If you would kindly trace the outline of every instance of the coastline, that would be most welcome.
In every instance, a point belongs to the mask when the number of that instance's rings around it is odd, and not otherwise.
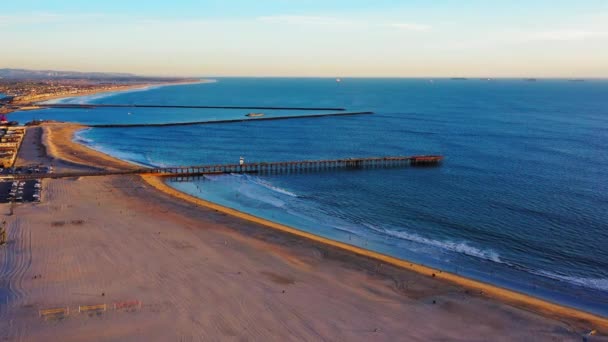
[[[30,106],[25,106],[13,111],[8,111],[7,115],[15,111],[23,111],[43,109],[46,102],[54,102],[60,100],[83,97],[102,94],[101,95],[111,96],[115,93],[122,93],[130,91],[143,91],[160,87],[175,86],[188,84],[211,83],[215,80],[199,79],[201,80],[187,80],[175,82],[157,83],[144,83],[118,86],[111,89],[100,89],[86,90],[71,94],[44,95],[44,97],[25,100],[19,99],[13,102],[12,105],[19,106],[26,104],[33,104]]]
[[[37,100],[33,103],[39,104],[43,104],[48,101],[53,101],[63,99],[78,98],[88,96],[102,94],[110,96],[114,93],[122,93],[130,91],[143,91],[159,87],[176,86],[188,84],[196,84],[203,83],[212,82],[212,80],[187,80],[183,81],[176,82],[156,83],[146,83],[120,86],[114,89],[108,90],[99,90],[85,91],[81,93],[75,94],[61,95],[51,96],[42,100]]]
[[[572,316],[506,300],[478,288],[458,285],[439,274],[430,276],[417,266],[415,271],[376,259],[376,255],[358,254],[330,243],[324,243],[283,230],[228,214],[215,205],[207,207],[174,197],[175,190],[161,191],[135,175],[49,179],[43,181],[42,202],[37,204],[1,205],[9,231],[9,244],[0,250],[0,294],[6,294],[6,306],[0,300],[0,339],[13,340],[151,340],[242,338],[257,340],[340,340],[357,341],[380,340],[524,340],[534,336],[534,340],[574,340],[594,329],[605,334],[606,326],[602,322],[584,315]],[[69,133],[80,129],[76,124],[56,135],[59,124],[28,127],[24,149],[20,151],[19,163],[54,163],[56,169],[89,170],[93,167],[108,167],[112,157],[76,144]],[[108,308],[92,312],[78,312],[83,306]],[[136,309],[124,310],[119,308],[132,302],[140,303]],[[42,142],[55,144],[40,149]],[[123,164],[111,167],[129,167]]]
[[[457,284],[486,295],[503,300],[508,303],[529,309],[551,314],[557,317],[565,317],[572,319],[589,321],[608,330],[608,318],[600,316],[577,309],[550,302],[542,299],[487,283],[411,262],[407,260],[397,258],[377,252],[327,238],[262,218],[208,201],[198,198],[175,189],[167,185],[161,178],[147,175],[140,176],[150,185],[160,191],[182,200],[230,215],[234,217],[262,225],[275,230],[291,234],[326,245],[334,247],[359,255],[383,262],[427,276]]]
[[[191,196],[170,187],[160,178],[141,176],[113,176],[58,180],[44,180],[43,204],[18,206],[16,215],[8,218],[12,238],[36,241],[30,251],[33,270],[11,272],[8,282],[15,286],[16,302],[6,316],[15,321],[21,336],[70,340],[114,338],[114,339],[167,340],[180,336],[192,339],[204,330],[208,340],[221,336],[252,336],[257,339],[287,339],[295,333],[300,339],[317,340],[323,338],[334,340],[463,339],[521,340],[533,336],[539,340],[574,340],[596,328],[600,334],[608,333],[608,319],[531,296],[328,239]],[[45,159],[59,170],[128,169],[140,166],[93,149],[74,140],[74,135],[87,126],[65,123],[45,123],[40,126],[29,127],[27,131],[39,133]],[[32,317],[30,306],[38,309],[127,300],[133,298],[143,301],[142,311],[133,316],[108,315],[102,320],[68,319],[54,327]],[[34,280],[22,276],[40,270],[45,278]],[[10,247],[27,256],[21,242]],[[3,335],[3,310],[0,306],[0,339]],[[76,226],[81,217],[86,219],[83,227]],[[216,316],[229,318],[218,322]]]
[[[63,123],[44,123],[38,127],[42,130],[41,137],[42,143],[46,148],[47,153],[49,157],[62,163],[70,165],[74,167],[98,170],[127,170],[141,168],[141,166],[116,158],[102,152],[94,150],[82,144],[73,141],[76,133],[88,127],[79,124]]]
[[[38,204],[0,205],[8,225],[9,244],[0,249],[0,294],[6,294],[6,302],[0,302],[0,339],[15,341],[36,340],[80,341],[85,340],[149,341],[234,339],[295,341],[308,340],[362,341],[377,340],[478,340],[482,337],[494,340],[524,340],[531,335],[540,340],[573,340],[593,328],[588,322],[557,320],[516,308],[449,283],[275,230],[176,199],[148,185],[136,175],[43,180],[42,202]],[[41,127],[31,127],[26,138],[28,148],[21,152],[20,159],[46,161],[46,157],[37,157],[35,146]]]
[[[117,92],[121,92],[133,90],[145,89],[151,86],[148,82],[143,84],[129,85],[120,86],[110,90],[95,90],[83,91],[76,94],[71,94],[51,95],[42,99],[38,99],[33,101],[32,103],[39,104],[44,104],[44,102],[57,100],[71,98],[82,97],[100,94]],[[20,100],[16,103],[19,104]]]
[[[591,322],[596,328],[601,327],[602,331],[608,331],[608,318],[574,308],[569,307],[515,291],[448,272],[418,264],[402,259],[397,258],[303,231],[296,228],[281,224],[192,196],[168,186],[162,178],[145,175],[139,176],[147,184],[159,191],[176,199],[229,215],[234,218],[258,224],[276,231],[289,234],[331,247],[336,248],[361,256],[385,263],[429,277],[461,286],[481,295],[500,300],[516,307],[544,314],[555,318]],[[92,155],[105,161],[123,164],[122,167],[138,167],[138,165],[124,161],[95,150],[71,140],[68,143],[66,139],[69,135],[73,136],[83,126],[71,125],[63,133],[61,144],[69,146],[73,145],[82,146],[79,150],[87,154],[87,161]],[[58,159],[65,159],[64,153],[59,153]]]

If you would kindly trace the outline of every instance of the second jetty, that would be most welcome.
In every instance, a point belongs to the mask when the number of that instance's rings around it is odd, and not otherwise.
[[[60,108],[64,109],[113,108],[164,108],[187,109],[244,109],[267,110],[314,110],[341,111],[345,111],[345,108],[331,107],[300,107],[278,106],[227,106],[205,105],[169,105],[147,104],[98,104],[86,103],[82,104],[62,103],[45,104],[43,103],[29,103],[21,106],[33,106],[41,108]]]
[[[370,115],[374,113],[370,111],[363,112],[349,112],[331,113],[283,116],[245,118],[229,119],[219,120],[197,121],[186,122],[164,123],[117,124],[94,124],[88,125],[89,127],[100,128],[122,128],[145,127],[154,127],[177,126],[200,125],[214,124],[231,123],[257,121],[286,120],[293,119],[318,118],[323,117],[345,116],[366,115]]]

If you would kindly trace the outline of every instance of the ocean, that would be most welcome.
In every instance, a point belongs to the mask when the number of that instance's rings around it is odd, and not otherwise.
[[[441,167],[350,170],[274,175],[232,175],[211,176],[187,182],[171,182],[172,187],[202,198],[313,233],[608,316],[608,125],[608,80],[573,82],[565,80],[540,80],[532,82],[516,79],[479,80],[421,79],[343,79],[339,83],[332,79],[258,78],[220,78],[216,82],[164,87],[60,100],[73,103],[121,103],[191,105],[328,107],[343,107],[353,111],[374,111],[374,115],[165,127],[115,128],[90,128],[77,133],[78,142],[126,160],[149,166],[195,165],[238,162],[240,156],[251,162],[378,156],[436,154],[446,156]],[[11,120],[51,119],[92,124],[129,123],[160,123],[243,118],[248,110],[103,108],[95,109],[52,109],[12,113]],[[314,114],[320,111],[273,111],[264,111],[268,116]]]

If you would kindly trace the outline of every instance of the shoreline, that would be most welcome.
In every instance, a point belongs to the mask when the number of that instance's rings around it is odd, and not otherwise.
[[[171,187],[164,182],[162,178],[141,174],[140,178],[146,183],[161,193],[168,195],[174,199],[225,214],[237,219],[254,223],[278,232],[285,233],[317,243],[378,261],[442,281],[448,282],[474,291],[480,295],[495,299],[512,306],[525,309],[558,319],[566,319],[593,323],[595,328],[599,328],[604,332],[608,332],[608,318],[575,308],[556,303],[530,295],[437,269],[387,255],[327,238],[262,218],[192,196]],[[71,140],[71,144],[78,145],[87,150],[90,155],[102,154],[104,160],[126,163],[137,167],[137,165],[111,156]],[[73,136],[81,127],[70,127]]]
[[[105,94],[106,96],[133,91],[145,91],[151,89],[170,86],[176,86],[189,84],[210,83],[216,82],[215,80],[207,79],[193,80],[195,79],[175,82],[155,83],[127,84],[118,86],[112,89],[98,89],[82,91],[75,94],[68,94],[52,95],[46,96],[42,99],[37,99],[26,101],[18,100],[11,104],[14,106],[21,106],[20,108],[11,110],[4,114],[8,115],[17,111],[27,111],[44,109],[45,102],[55,101],[83,97],[101,94]]]
[[[52,160],[78,168],[82,168],[98,170],[127,170],[141,168],[141,166],[112,156],[103,152],[95,150],[83,144],[74,141],[75,135],[79,132],[88,128],[87,126],[70,123],[59,123],[53,122],[43,124],[38,127],[42,130],[41,137],[41,142],[46,148],[47,154]]]
[[[109,90],[98,90],[86,91],[82,93],[76,94],[63,95],[51,96],[43,100],[37,100],[29,103],[43,106],[44,102],[84,97],[93,95],[104,94],[107,96],[115,95],[112,93],[123,93],[133,91],[145,91],[151,89],[170,86],[176,86],[188,84],[195,84],[213,82],[213,80],[184,80],[184,81],[160,83],[147,83],[128,85],[120,86],[115,89]]]
[[[478,319],[469,322],[470,326],[464,330],[452,329],[445,322],[437,326],[451,334],[452,338],[462,338],[476,332],[474,326],[486,324],[495,311],[514,316],[510,324],[503,318],[498,324],[509,330],[514,329],[530,336],[538,331],[534,323],[538,324],[540,318],[552,322],[565,325],[579,336],[593,329],[597,329],[603,334],[608,333],[608,318],[552,302],[529,295],[411,262],[309,233],[192,196],[171,187],[164,182],[163,178],[144,176],[112,177],[94,180],[85,178],[74,180],[50,180],[44,188],[56,184],[72,183],[69,187],[85,186],[87,184],[102,184],[100,190],[112,192],[113,202],[106,206],[119,206],[121,216],[124,203],[138,203],[144,207],[152,205],[149,216],[170,220],[164,222],[171,225],[166,234],[179,236],[179,222],[205,219],[211,215],[219,227],[209,228],[203,223],[201,227],[190,222],[186,227],[204,232],[220,230],[239,241],[257,239],[260,233],[270,237],[253,244],[262,244],[258,253],[247,254],[252,260],[250,266],[260,264],[278,272],[277,265],[267,264],[260,261],[261,256],[273,255],[284,262],[307,270],[311,268],[308,258],[311,251],[323,255],[323,265],[337,274],[341,274],[343,268],[368,277],[374,272],[372,267],[376,267],[375,274],[379,273],[378,268],[386,269],[397,268],[400,273],[412,272],[412,277],[419,280],[412,282],[423,289],[411,289],[428,293],[422,295],[422,302],[409,303],[404,306],[400,316],[395,317],[407,332],[412,327],[405,323],[414,317],[407,318],[411,313],[434,322],[442,312],[428,313],[424,306],[435,302],[425,298],[439,296],[438,304],[444,300],[443,295],[436,295],[437,288],[449,288],[450,300],[475,303],[463,309],[461,302],[456,310],[449,306],[441,306],[442,310],[446,308],[449,321],[459,321],[463,315],[472,315]],[[73,140],[76,133],[87,127],[78,124],[60,123],[46,123],[29,128],[41,132],[40,142],[46,149],[46,155],[61,168],[74,169],[126,169],[140,166],[97,150]],[[49,203],[52,207],[71,208],[81,198],[72,196],[73,201],[63,198],[61,202]],[[113,224],[123,224],[118,215],[118,207],[112,214],[103,206],[97,209],[100,215],[109,218],[113,215],[117,216]],[[397,296],[417,298],[416,292],[412,294],[406,285],[405,290],[394,284],[399,290]],[[242,303],[235,307],[224,309],[224,314],[240,316]],[[374,292],[382,290],[383,283],[368,283],[366,279],[364,286]],[[273,275],[274,282],[289,286],[293,286],[289,278]],[[375,299],[381,309],[391,310],[391,302],[384,304],[385,297]],[[154,263],[172,255],[164,255],[156,252],[150,260]],[[148,195],[142,198],[138,190],[123,190],[129,187],[136,189],[150,188],[143,193]],[[234,227],[253,226],[263,233],[249,232],[248,228],[243,229]],[[350,317],[355,313],[347,310],[333,313]],[[245,282],[247,296],[255,296],[255,292],[249,293],[249,284]],[[347,279],[343,289],[347,292],[352,288]],[[59,303],[55,297],[49,302],[45,302],[47,306]],[[356,294],[352,294],[355,301],[361,300],[359,289]],[[239,268],[248,269],[246,265],[228,263]],[[106,240],[95,240],[95,244],[108,244]],[[541,328],[542,334],[547,340],[547,328]],[[151,239],[155,241],[155,237],[145,235],[142,240]],[[522,329],[523,325],[533,325],[530,330]],[[336,253],[342,256],[336,266]],[[187,209],[177,212],[172,211],[177,207]],[[197,247],[206,240],[193,242]],[[393,339],[410,335],[393,335]],[[227,241],[223,239],[219,246],[225,246]],[[325,291],[323,285],[314,291]],[[91,205],[99,205],[96,197]],[[134,225],[149,228],[140,222]],[[301,295],[302,300],[309,301],[307,296]],[[561,325],[556,325],[554,329],[559,332]],[[314,271],[319,273],[318,266],[313,266]],[[295,278],[306,283],[305,278]],[[99,229],[106,229],[106,225],[101,225]],[[508,336],[504,330],[502,337]],[[123,281],[119,276],[116,282]],[[215,280],[207,278],[208,283]],[[221,310],[217,307],[209,310]],[[221,257],[225,256],[222,248]],[[229,281],[224,286],[230,287]],[[86,190],[87,194],[95,192]],[[375,320],[372,315],[369,320]]]
[[[608,332],[608,318],[600,315],[544,299],[489,283],[433,268],[352,245],[313,234],[302,230],[269,220],[215,203],[198,198],[170,187],[160,178],[143,175],[139,177],[147,184],[161,192],[179,200],[227,214],[235,218],[255,223],[276,230],[320,243],[383,262],[424,275],[443,280],[488,294],[513,304],[542,312],[565,316],[574,319],[594,322],[603,327]],[[125,169],[142,167],[136,163],[120,159],[73,140],[76,133],[89,127],[87,125],[69,124],[75,126],[69,128],[64,134],[70,134],[70,144],[81,147],[80,151],[86,154],[100,155],[100,161],[113,163],[113,169]],[[198,83],[215,82],[212,80],[202,80]],[[85,166],[88,161],[78,163]]]
[[[593,322],[516,306],[487,294],[342,249],[245,220],[176,198],[151,186],[136,175],[43,180],[43,202],[36,204],[0,205],[8,224],[9,244],[0,249],[0,292],[8,294],[6,308],[0,300],[0,339],[20,341],[31,340],[113,340],[146,341],[239,339],[256,340],[330,340],[334,341],[459,340],[576,340],[593,329],[605,330]],[[55,134],[56,124],[45,139],[55,144],[49,155],[40,152],[42,126],[28,127],[25,148],[20,153],[21,163],[48,163],[51,156],[60,168],[77,166],[63,163],[62,156],[79,147],[67,134]],[[106,156],[91,150],[73,155],[96,167],[103,167]],[[137,303],[138,307],[122,309],[130,303]],[[100,306],[108,310],[86,311]]]
[[[522,306],[563,317],[574,319],[587,320],[608,329],[608,318],[578,309],[566,306],[512,290],[430,267],[363,248],[327,238],[276,222],[272,221],[193,196],[180,191],[169,186],[159,177],[140,175],[145,182],[160,191],[178,199],[200,206],[227,214],[237,218],[259,224],[272,229],[304,238],[326,245],[389,264],[427,276],[446,281],[469,288],[494,297],[517,306]]]
[[[187,194],[171,187],[161,178],[141,175],[140,177],[143,181],[161,192],[169,195],[174,198],[227,214],[240,219],[259,224],[269,228],[304,238],[326,245],[342,249],[352,253],[370,258],[425,275],[444,280],[473,289],[477,289],[509,302],[518,303],[525,306],[530,306],[544,312],[553,312],[573,318],[597,322],[608,330],[608,317],[558,303],[482,281],[433,268],[395,257],[310,233],[300,229],[269,220]],[[112,163],[115,170],[123,169],[138,168],[142,166],[134,162],[121,159],[78,142],[74,141],[74,136],[81,130],[95,126],[68,124],[76,126],[68,129],[64,134],[70,134],[70,144],[81,147],[80,151],[89,154],[93,152],[103,157],[99,159],[105,163]],[[195,83],[212,83],[216,80],[200,80],[200,82],[171,83],[166,85],[158,85],[152,87],[161,87],[175,85]],[[48,143],[52,144],[52,139],[48,139]],[[86,162],[78,164],[88,164]]]

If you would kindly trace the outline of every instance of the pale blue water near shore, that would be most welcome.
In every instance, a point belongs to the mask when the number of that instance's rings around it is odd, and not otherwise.
[[[443,167],[330,172],[272,176],[234,175],[208,177],[200,181],[170,184],[185,192],[321,235],[522,291],[608,316],[608,85],[608,81],[569,82],[562,80],[527,82],[520,80],[469,81],[398,79],[347,79],[340,83],[330,79],[220,79],[217,83],[176,86],[70,100],[81,102],[198,105],[323,106],[375,111],[373,116],[319,118],[196,126],[85,130],[78,135],[79,141],[116,156],[145,165],[183,165],[234,162],[242,155],[249,161],[269,161],[388,155],[441,154],[446,157]],[[10,114],[20,122],[33,118],[95,123],[153,123],[241,117],[248,111],[119,109],[67,110],[55,109]]]

